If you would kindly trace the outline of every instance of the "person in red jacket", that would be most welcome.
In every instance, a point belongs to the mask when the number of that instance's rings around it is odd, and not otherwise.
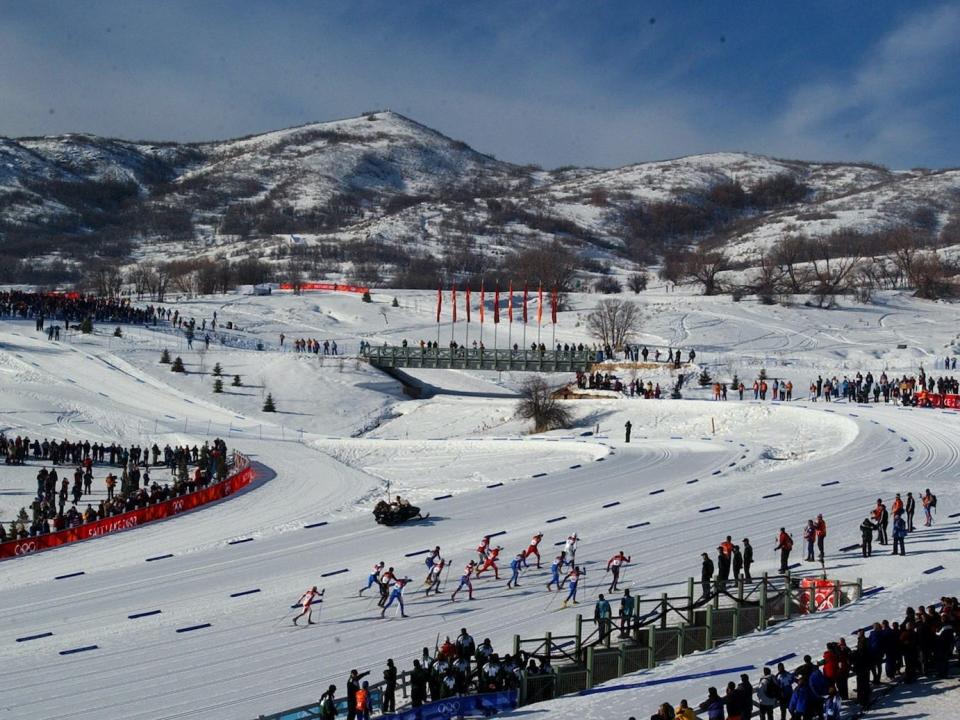
[[[478,579],[482,572],[492,568],[495,574],[495,578],[499,580],[499,572],[496,563],[499,553],[502,549],[502,547],[498,546],[489,550],[485,560],[482,565],[477,568],[476,575]]]
[[[818,514],[815,524],[815,531],[817,546],[819,554],[819,560],[822,564],[824,561],[824,542],[827,530],[825,521],[822,514]]]
[[[789,556],[793,546],[793,539],[786,531],[784,527],[781,526],[775,550],[780,550],[780,570],[781,574],[786,573],[789,567]]]

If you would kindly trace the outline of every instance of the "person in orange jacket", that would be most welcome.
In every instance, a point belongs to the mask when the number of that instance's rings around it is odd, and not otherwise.
[[[733,551],[734,545],[732,542],[732,536],[727,536],[725,540],[720,544],[719,548],[725,555],[729,557]]]
[[[356,691],[355,700],[355,713],[356,720],[369,720],[372,707],[372,702],[370,696],[368,681],[363,681],[362,686]]]
[[[780,550],[780,570],[781,574],[786,573],[789,567],[789,556],[793,546],[793,540],[789,533],[787,533],[784,527],[781,527],[778,535],[777,544],[774,551]]]
[[[898,492],[893,503],[892,502],[891,510],[894,517],[896,517],[900,514],[904,512],[904,504],[900,494]]]

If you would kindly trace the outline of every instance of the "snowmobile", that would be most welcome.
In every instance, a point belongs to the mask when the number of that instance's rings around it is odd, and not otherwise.
[[[376,522],[379,524],[390,526],[398,525],[413,519],[425,519],[429,517],[429,513],[422,515],[419,507],[407,504],[398,505],[394,504],[390,504],[382,500],[375,507],[373,511]]]

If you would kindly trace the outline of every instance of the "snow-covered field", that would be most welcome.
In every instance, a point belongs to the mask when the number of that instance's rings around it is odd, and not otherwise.
[[[822,511],[829,525],[827,572],[832,577],[886,588],[862,603],[822,616],[799,619],[706,653],[611,683],[635,687],[596,696],[562,699],[535,709],[550,718],[605,718],[649,714],[659,701],[700,700],[708,684],[726,683],[725,677],[644,686],[644,681],[764,662],[789,652],[819,654],[825,640],[956,591],[956,505],[960,418],[953,412],[806,402],[806,386],[817,376],[915,372],[921,364],[932,374],[957,343],[956,309],[895,294],[828,312],[653,291],[636,296],[645,313],[642,344],[698,349],[697,362],[723,381],[735,373],[748,385],[760,369],[794,382],[794,403],[712,402],[706,390],[691,386],[683,401],[614,399],[572,401],[575,427],[536,437],[513,415],[521,373],[417,372],[440,392],[428,399],[410,400],[395,381],[351,357],[323,358],[289,352],[294,338],[330,339],[351,354],[362,339],[375,343],[436,339],[435,294],[413,292],[375,294],[372,305],[343,295],[251,297],[227,296],[176,303],[182,314],[239,326],[204,351],[165,331],[130,328],[118,339],[104,326],[97,335],[50,343],[28,323],[0,322],[0,427],[9,434],[164,445],[219,436],[257,461],[260,479],[252,488],[219,504],[133,531],[2,563],[0,594],[0,718],[97,718],[248,718],[315,700],[330,681],[342,686],[349,668],[370,669],[377,680],[388,656],[406,669],[424,646],[463,627],[505,649],[513,636],[571,631],[573,621],[543,588],[548,571],[528,571],[517,591],[489,578],[479,580],[474,603],[408,594],[408,619],[380,620],[375,603],[355,594],[379,559],[420,581],[424,568],[420,551],[439,544],[457,574],[483,534],[497,532],[507,559],[542,530],[546,552],[572,531],[581,534],[589,597],[593,597],[607,558],[621,548],[635,557],[624,584],[643,597],[699,573],[699,556],[729,534],[754,540],[757,573],[775,572],[774,533],[784,524],[798,538],[804,521]],[[868,561],[838,548],[858,542],[858,524],[876,501],[929,487],[939,495],[938,524],[908,537],[906,559],[879,555]],[[427,522],[393,528],[375,525],[369,511],[388,485],[432,513]],[[0,521],[31,500],[37,466],[0,469]],[[327,589],[319,627],[290,628],[289,605],[314,583]],[[585,342],[584,317],[598,296],[574,295],[557,328],[557,342]],[[163,347],[182,357],[190,373],[180,376],[157,362]],[[213,394],[212,367],[222,366],[226,393]],[[280,412],[260,410],[269,391]],[[633,422],[633,442],[623,443],[623,424]],[[61,651],[92,645],[98,649],[65,657]],[[507,345],[507,327],[501,324],[496,342]],[[463,343],[467,326],[457,323],[455,338]],[[449,322],[441,327],[442,344],[452,336]],[[210,627],[179,634],[181,628],[208,623]],[[26,642],[16,639],[49,632],[53,635]],[[483,339],[492,348],[491,324]]]

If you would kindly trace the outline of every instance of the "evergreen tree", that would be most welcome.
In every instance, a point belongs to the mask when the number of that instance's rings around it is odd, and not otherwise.
[[[92,320],[89,316],[83,319],[81,324],[80,329],[83,334],[89,334],[93,333],[93,324]]]
[[[758,378],[761,382],[767,379],[767,374],[765,368],[761,368],[759,372]]]
[[[172,372],[185,373],[186,371],[181,357],[177,356],[173,362],[171,369]]]
[[[363,293],[362,297],[362,301],[365,303],[371,303],[372,299],[369,290],[368,290]]]
[[[221,366],[219,362],[217,362],[214,367],[212,372],[215,377],[219,377],[222,376],[222,370]]]
[[[235,375],[231,384],[235,387],[241,387],[242,385],[241,379],[239,375]]]
[[[218,378],[214,381],[213,390],[214,393],[223,393],[223,384],[222,379]]]
[[[737,389],[739,386],[739,380],[738,376],[735,372],[731,381],[731,385],[732,389]]]
[[[394,297],[391,304],[392,307],[399,307],[399,303],[397,298],[395,297]]]
[[[114,336],[119,338],[123,336],[121,327],[117,326],[113,334]]]
[[[709,373],[705,366],[698,377],[698,381],[701,386],[706,386],[711,384],[712,378]]]
[[[264,413],[265,412],[276,412],[276,408],[271,393],[268,393],[262,409]]]
[[[170,364],[171,360],[169,350],[165,348],[162,350],[160,361],[158,361],[162,364]]]

